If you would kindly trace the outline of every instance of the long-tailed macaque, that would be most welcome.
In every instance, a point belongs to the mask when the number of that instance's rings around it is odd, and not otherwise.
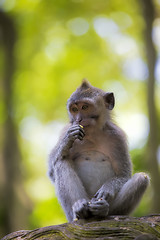
[[[103,91],[90,85],[85,79],[81,85],[70,97],[67,104],[70,122],[65,128],[56,146],[51,152],[49,160],[49,176],[54,183],[58,197],[69,221],[76,219],[98,218],[100,219],[104,218],[108,215],[125,215],[131,212],[139,202],[149,183],[149,177],[144,173],[137,173],[132,176],[132,167],[128,150],[125,133],[112,121],[111,115],[111,111],[115,105],[115,101],[113,93]]]

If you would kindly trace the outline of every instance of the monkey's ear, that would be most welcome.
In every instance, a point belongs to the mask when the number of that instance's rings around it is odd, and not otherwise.
[[[91,85],[88,81],[88,80],[84,78],[82,81],[82,83],[80,87],[82,89],[87,89],[91,87]]]
[[[114,94],[111,92],[109,92],[105,94],[104,98],[106,107],[110,110],[112,110],[114,108],[115,102]]]

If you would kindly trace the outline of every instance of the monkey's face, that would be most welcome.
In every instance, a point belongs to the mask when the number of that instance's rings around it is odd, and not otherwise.
[[[107,93],[99,89],[92,86],[87,82],[83,81],[81,86],[74,92],[68,100],[67,105],[71,123],[74,124],[79,124],[83,126],[84,127],[96,126],[96,128],[103,128],[104,125],[109,117],[109,110],[112,110],[115,102],[113,93]]]
[[[101,117],[102,110],[103,106],[105,108],[104,104],[97,103],[95,104],[94,105],[92,101],[77,101],[77,102],[70,104],[69,111],[70,118],[72,123],[75,124],[79,124],[83,126],[84,127],[94,126],[97,125]]]

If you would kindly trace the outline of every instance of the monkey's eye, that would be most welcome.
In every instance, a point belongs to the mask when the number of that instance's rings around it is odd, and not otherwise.
[[[73,112],[77,112],[78,110],[78,108],[74,107],[72,109]]]
[[[88,109],[88,105],[83,105],[82,108],[82,110],[84,110]]]

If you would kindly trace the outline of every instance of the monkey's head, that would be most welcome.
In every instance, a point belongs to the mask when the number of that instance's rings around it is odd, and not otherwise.
[[[83,80],[81,85],[71,96],[68,100],[67,105],[67,107],[71,123],[74,124],[79,124],[85,127],[94,126],[98,126],[102,129],[107,120],[109,120],[110,113],[109,113],[114,107],[115,101],[113,93],[107,92],[107,93],[102,90],[92,86],[88,81],[84,80]]]

